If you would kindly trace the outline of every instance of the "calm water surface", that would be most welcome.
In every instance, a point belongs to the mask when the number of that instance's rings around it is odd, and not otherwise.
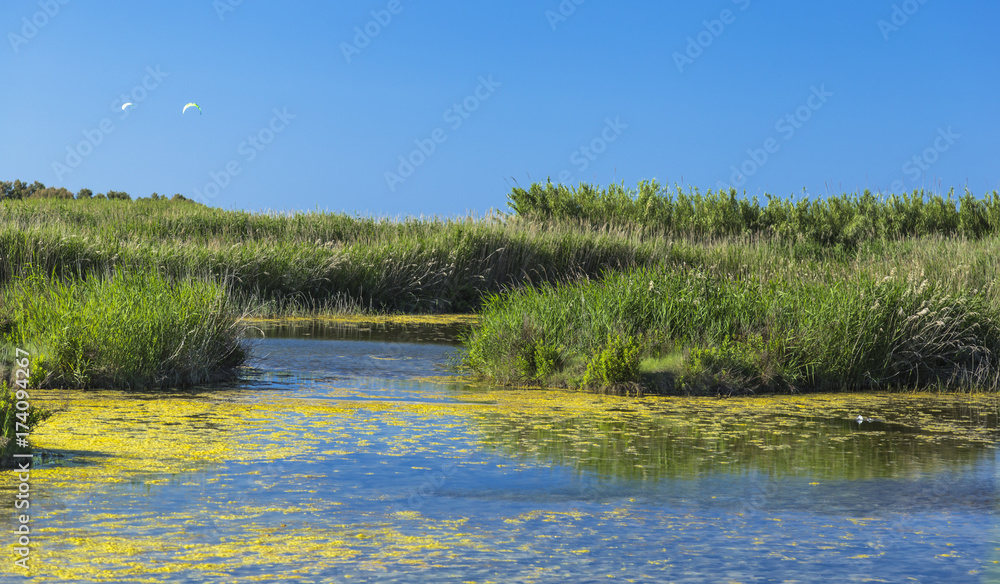
[[[256,372],[245,385],[168,395],[103,392],[38,394],[59,411],[33,435],[35,445],[52,454],[31,471],[32,572],[11,569],[13,552],[0,574],[2,582],[610,582],[1000,582],[996,399],[924,395],[836,395],[742,399],[622,398],[562,392],[501,390],[469,384],[447,372],[455,329],[297,328],[269,329],[267,339],[256,341]],[[6,471],[0,483],[0,501],[13,527],[16,479]],[[877,420],[857,424],[858,413]]]

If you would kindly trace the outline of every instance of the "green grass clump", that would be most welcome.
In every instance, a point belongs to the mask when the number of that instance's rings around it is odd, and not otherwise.
[[[5,325],[0,340],[7,365],[17,347],[31,354],[30,387],[107,388],[158,388],[170,386],[186,386],[237,378],[238,368],[246,359],[238,311],[220,284],[191,280],[169,281],[154,272],[143,273],[118,270],[102,277],[92,276],[67,282],[30,270],[5,286],[1,311]],[[14,372],[5,367],[7,379]]]
[[[779,339],[775,337],[766,342],[761,334],[750,334],[746,338],[738,340],[727,337],[718,345],[698,346],[691,348],[677,370],[681,372],[676,381],[676,389],[690,394],[719,393],[731,394],[764,389],[775,389],[782,384],[784,376],[794,376],[795,372],[777,359],[780,349]]]

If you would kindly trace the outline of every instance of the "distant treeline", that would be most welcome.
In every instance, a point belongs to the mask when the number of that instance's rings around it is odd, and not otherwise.
[[[530,220],[572,220],[594,225],[638,226],[654,232],[687,237],[722,237],[758,234],[788,240],[805,240],[825,245],[850,244],[876,237],[893,239],[933,235],[957,235],[974,238],[1000,232],[1000,198],[996,191],[981,199],[967,192],[956,198],[953,190],[945,197],[920,191],[909,194],[875,195],[866,189],[862,194],[832,196],[811,201],[778,198],[768,194],[764,206],[755,198],[739,197],[736,189],[702,192],[695,189],[670,191],[654,181],[641,181],[636,190],[613,184],[605,188],[584,184],[574,187],[549,182],[532,184],[527,190],[516,186],[508,195],[508,205],[518,214]]]
[[[0,200],[41,198],[58,199],[93,199],[132,200],[131,196],[126,192],[110,190],[106,193],[99,193],[95,195],[91,189],[82,188],[75,194],[63,187],[47,187],[38,180],[31,184],[18,180],[12,181],[0,181]],[[178,193],[169,198],[164,195],[160,195],[155,192],[147,198],[152,200],[193,201]]]

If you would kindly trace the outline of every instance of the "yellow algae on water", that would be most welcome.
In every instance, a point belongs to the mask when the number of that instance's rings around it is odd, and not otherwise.
[[[335,324],[339,323],[348,324],[384,324],[407,325],[464,325],[476,323],[479,317],[474,314],[444,314],[380,315],[376,314],[364,315],[336,314],[325,316],[266,318],[260,318],[244,319],[245,323],[251,325],[278,324],[301,324],[322,323]]]
[[[298,579],[311,582],[337,566],[363,580],[372,573],[466,561],[472,553],[541,553],[556,545],[563,555],[583,556],[595,552],[595,545],[618,546],[617,527],[648,521],[650,512],[634,500],[617,500],[599,511],[536,509],[496,517],[496,531],[469,528],[469,518],[458,514],[436,516],[403,506],[384,514],[367,511],[341,517],[352,501],[392,500],[378,485],[387,472],[382,465],[399,457],[421,457],[390,468],[429,481],[437,474],[488,468],[480,455],[501,455],[506,473],[527,464],[567,467],[600,479],[652,481],[722,472],[752,472],[844,480],[878,477],[918,477],[938,469],[961,469],[993,451],[996,429],[964,418],[933,415],[924,407],[931,401],[940,409],[996,408],[989,398],[908,394],[777,397],[732,400],[648,397],[635,399],[570,392],[478,389],[456,394],[463,401],[418,402],[304,399],[242,392],[144,397],[122,392],[38,393],[38,400],[60,410],[33,433],[35,446],[61,456],[32,471],[33,487],[53,500],[89,507],[87,518],[46,503],[36,525],[39,540],[34,581],[160,581],[180,572],[208,578],[234,572],[270,575],[263,580]],[[177,510],[169,507],[116,509],[116,497],[178,497],[198,504]],[[686,533],[709,526],[682,516],[664,524],[663,533]],[[336,473],[371,476],[374,489],[336,481]],[[578,534],[602,529],[600,542],[562,542],[565,533]],[[877,431],[867,432],[851,421],[860,413],[884,421]],[[837,524],[875,529],[881,523],[862,515]],[[757,534],[737,537],[741,545],[771,543]],[[260,502],[239,492],[249,484],[268,497]],[[8,473],[0,474],[0,488],[9,491],[15,479]],[[363,454],[371,463],[354,470],[354,457]],[[302,464],[280,470],[291,459]]]
[[[334,403],[292,399],[213,399],[191,395],[147,399],[120,392],[89,392],[68,396],[53,392],[37,396],[59,410],[33,434],[35,447],[53,457],[47,465],[32,469],[33,488],[70,500],[82,497],[101,507],[111,497],[132,494],[138,484],[142,495],[155,498],[167,488],[188,490],[193,498],[207,487],[222,495],[234,475],[219,472],[220,465],[275,462],[297,457],[302,460],[319,460],[332,455],[349,455],[360,450],[380,451],[384,445],[373,440],[358,440],[358,434],[370,435],[385,421],[436,419],[443,413],[459,414],[479,405],[429,406],[425,404]],[[314,569],[305,569],[302,574],[318,573],[336,563],[354,561],[360,554],[406,564],[426,564],[427,552],[451,549],[442,538],[478,547],[471,535],[456,539],[453,531],[461,519],[440,525],[449,533],[442,535],[401,534],[388,527],[360,530],[347,526],[337,530],[315,529],[299,521],[278,527],[257,522],[277,514],[291,519],[326,514],[343,503],[329,498],[332,492],[325,492],[322,499],[304,505],[300,494],[316,497],[317,489],[292,487],[293,483],[312,484],[323,475],[297,472],[273,476],[260,467],[249,467],[244,479],[278,483],[285,496],[294,496],[296,503],[277,507],[219,501],[204,505],[194,514],[125,514],[113,517],[91,512],[84,527],[59,519],[68,515],[57,508],[38,519],[39,546],[34,550],[35,565],[46,567],[36,574],[36,581],[142,581],[157,573],[196,571],[222,574],[238,566],[317,562]],[[419,452],[427,449],[417,442],[397,441],[393,448]],[[418,512],[402,512],[395,519],[429,524]],[[335,450],[323,448],[331,436],[343,437],[346,448]],[[14,485],[11,473],[0,474],[0,489]],[[186,530],[210,529],[199,541]],[[304,418],[314,430],[303,432],[297,421]]]

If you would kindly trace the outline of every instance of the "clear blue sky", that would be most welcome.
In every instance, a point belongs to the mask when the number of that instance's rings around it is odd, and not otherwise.
[[[825,195],[831,192],[970,189],[977,195],[1000,188],[1000,54],[996,42],[1000,3],[965,0],[844,0],[836,2],[737,0],[694,2],[568,0],[354,1],[176,0],[169,2],[54,0],[4,0],[0,6],[2,105],[0,109],[0,180],[39,180],[50,186],[128,191],[133,197],[180,193],[226,208],[453,215],[504,207],[509,186],[541,181],[636,184],[642,178],[706,189],[732,184],[749,195]],[[180,113],[193,100],[204,110]],[[122,94],[136,105],[122,112]]]

